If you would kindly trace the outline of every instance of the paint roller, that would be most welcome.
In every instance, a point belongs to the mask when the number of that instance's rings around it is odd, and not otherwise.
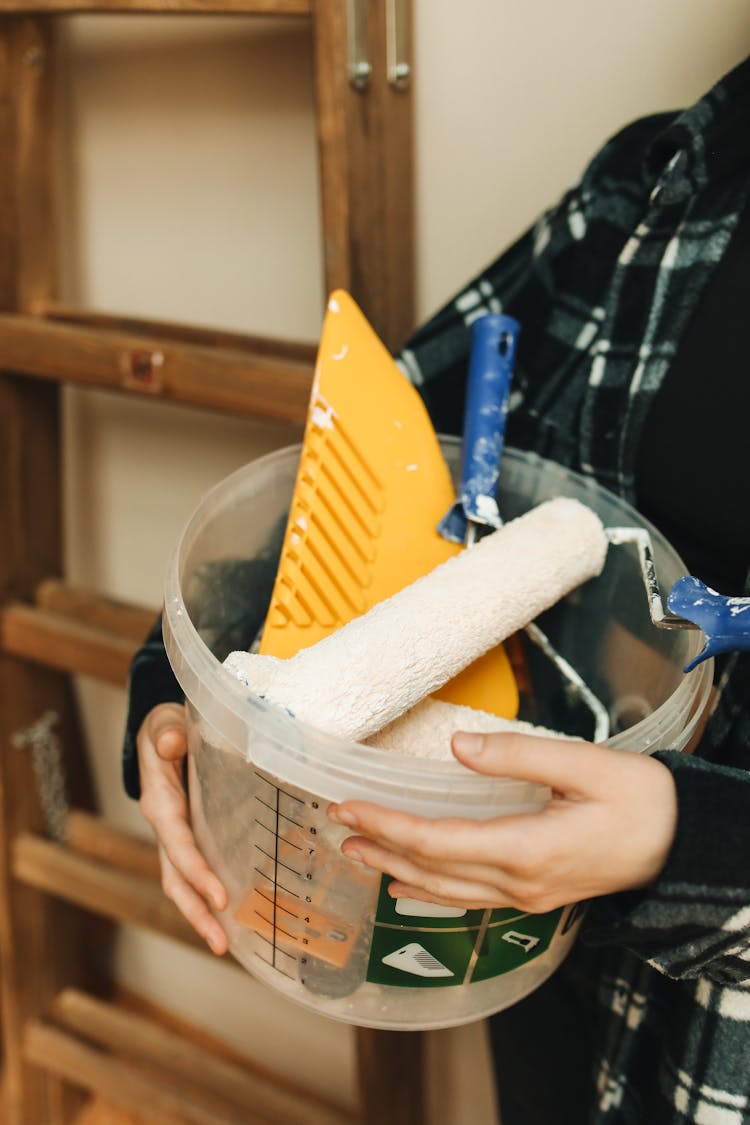
[[[471,549],[452,558],[323,639],[287,659],[236,651],[227,657],[224,667],[255,693],[290,712],[295,717],[335,736],[362,741],[391,723],[460,672],[465,667],[542,613],[573,589],[602,571],[609,541],[598,516],[577,500],[561,497],[543,503],[489,535]]]
[[[467,706],[454,704],[428,696],[388,726],[367,739],[367,746],[418,758],[448,761],[454,760],[451,745],[452,736],[457,731],[483,733],[513,733],[571,741],[573,736],[522,720],[505,718]]]

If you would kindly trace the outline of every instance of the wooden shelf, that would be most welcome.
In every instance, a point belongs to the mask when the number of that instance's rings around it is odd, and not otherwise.
[[[292,1105],[293,1117],[271,1116],[269,1112],[247,1104],[239,1105],[183,1078],[172,1077],[168,1071],[142,1067],[101,1050],[70,1033],[39,1019],[28,1022],[24,1030],[23,1053],[27,1062],[81,1088],[100,1095],[134,1112],[142,1112],[146,1107],[150,1116],[161,1125],[268,1125],[275,1121],[293,1121],[299,1125],[353,1125],[354,1117],[341,1111],[320,1109],[310,1105],[309,1098],[286,1099],[286,1108]]]
[[[39,608],[71,619],[122,638],[141,643],[152,626],[158,613],[158,609],[131,603],[66,583],[57,578],[48,578],[39,583],[35,591],[35,603]]]
[[[236,344],[199,342],[198,332],[184,343],[176,339],[174,332],[160,336],[158,323],[148,332],[148,322],[138,321],[139,331],[132,330],[125,320],[82,318],[76,324],[59,319],[7,313],[0,315],[0,370],[94,388],[135,393],[154,398],[255,417],[300,424],[306,416],[314,365],[314,349],[278,341],[250,339],[247,349],[242,349],[236,336]]]
[[[126,683],[130,664],[138,647],[138,642],[109,634],[104,631],[25,604],[11,603],[0,614],[0,643],[4,652],[46,667],[95,678],[100,681],[120,686]]]
[[[293,1122],[297,1125],[351,1125],[352,1115],[334,1102],[323,1098],[249,1060],[221,1057],[216,1051],[181,1034],[153,1018],[118,1004],[103,1001],[76,989],[65,989],[57,997],[53,1010],[54,1019],[69,1032],[82,1037],[130,1062],[156,1068],[172,1083],[208,1093],[242,1109],[262,1122]]]
[[[73,808],[69,811],[67,817],[67,845],[72,851],[110,865],[114,868],[156,883],[160,881],[160,865],[157,850],[154,844],[115,827],[96,814]]]
[[[190,1042],[158,1022],[75,989],[66,989],[57,996],[53,1014],[65,1031],[37,1019],[29,1022],[23,1039],[26,1060],[135,1111],[146,1104],[182,1123],[238,1123],[292,1121],[301,1125],[352,1125],[353,1117],[344,1109],[258,1066],[227,1061],[214,1052]],[[72,810],[68,818],[68,845],[61,845],[28,833],[15,839],[12,872],[24,884],[119,923],[144,927],[165,937],[183,941],[207,954],[206,946],[161,892],[156,847],[81,810]],[[106,1056],[81,1037],[114,1052],[127,1059]],[[138,1069],[141,1063],[159,1072],[146,1075]]]
[[[207,14],[285,16],[310,16],[315,0],[0,0],[0,12],[30,15],[52,14],[56,15],[77,14],[139,14],[159,13],[163,14],[198,13]]]
[[[21,833],[13,842],[11,867],[13,876],[24,885],[77,906],[89,912],[122,924],[135,925],[203,950],[207,947],[164,894],[158,882],[145,877],[114,869],[107,863],[78,854],[68,847],[32,833]]]
[[[133,656],[155,620],[157,611],[131,605],[70,586],[57,580],[49,579],[41,582],[36,591],[36,604],[10,603],[0,610],[0,651],[50,668],[90,677],[119,686],[125,686]]]

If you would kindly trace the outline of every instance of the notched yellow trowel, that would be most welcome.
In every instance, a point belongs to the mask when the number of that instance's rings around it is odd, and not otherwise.
[[[455,500],[454,485],[423,402],[347,293],[337,290],[330,299],[322,331],[301,456],[274,589],[259,651],[284,658],[314,643],[431,570],[464,548],[440,536],[436,527]],[[441,698],[511,718],[518,712],[518,692],[510,664],[502,646],[487,654],[440,691]]]

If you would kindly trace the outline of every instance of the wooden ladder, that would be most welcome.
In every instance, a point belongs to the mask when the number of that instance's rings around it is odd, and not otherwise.
[[[130,661],[152,618],[150,612],[68,587],[62,576],[60,395],[64,382],[299,424],[305,416],[314,359],[313,346],[99,314],[56,302],[55,32],[58,18],[80,13],[191,13],[276,15],[311,21],[314,52],[326,292],[340,286],[352,292],[384,340],[394,347],[413,324],[411,97],[385,43],[393,17],[409,20],[408,0],[195,0],[0,0],[0,938],[5,1102],[8,1125],[58,1125],[71,1120],[85,1089],[137,1111],[147,1105],[160,1121],[331,1124],[354,1120],[345,1110],[259,1068],[225,1059],[162,1023],[113,1002],[88,968],[91,949],[118,924],[135,925],[195,946],[201,944],[159,888],[155,849],[109,826],[92,809],[87,761],[70,678],[79,673],[124,686]],[[356,1120],[373,1125],[423,1122],[423,1035],[357,1029],[359,1108]],[[42,808],[37,771],[46,769],[51,732],[60,740],[73,809],[54,839]],[[352,57],[347,14],[365,29],[370,58]]]

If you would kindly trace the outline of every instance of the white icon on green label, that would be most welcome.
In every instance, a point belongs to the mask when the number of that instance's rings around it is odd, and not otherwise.
[[[453,973],[418,942],[413,942],[406,945],[382,958],[382,963],[389,966],[420,977],[453,977]]]
[[[426,918],[432,917],[453,918],[463,917],[467,912],[465,908],[443,905],[404,897],[395,899],[395,911],[398,915],[411,917]]]
[[[391,878],[383,875],[374,920],[367,973],[367,982],[401,988],[460,988],[522,969],[549,950],[556,940],[564,909],[560,908],[547,914],[533,915],[510,908],[466,909],[422,902],[405,896],[395,899],[390,894]]]
[[[527,934],[524,934],[514,930],[510,930],[502,935],[502,940],[514,945],[520,946],[527,953],[531,952],[540,942],[539,937]]]

